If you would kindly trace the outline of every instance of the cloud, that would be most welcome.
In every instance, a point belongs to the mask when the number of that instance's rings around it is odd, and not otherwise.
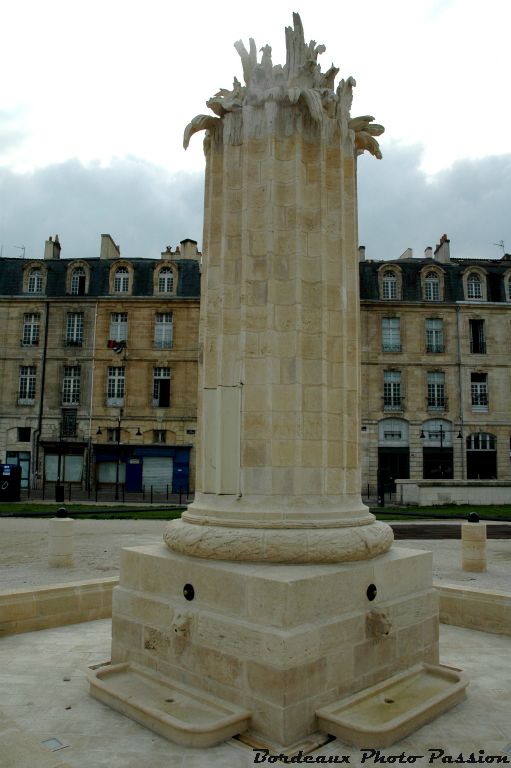
[[[63,247],[62,257],[94,257],[99,255],[101,233],[110,233],[126,257],[158,257],[161,251],[187,237],[202,241],[203,173],[173,173],[135,157],[114,160],[106,167],[98,165],[84,166],[75,160],[23,174],[0,167],[0,238],[4,256],[19,256],[21,251],[13,246],[26,246],[26,257],[42,257],[46,238],[58,233]],[[509,190],[511,186],[511,154],[456,162],[451,168],[429,177],[420,169],[421,155],[420,146],[384,145],[384,158],[380,162],[369,156],[359,158],[359,241],[366,246],[366,258],[386,259],[396,258],[409,246],[420,257],[425,247],[436,244],[443,233],[447,233],[451,241],[451,255],[459,257],[498,258],[502,253],[493,244],[503,239],[511,252],[511,235],[509,221]]]
[[[359,159],[359,240],[366,248],[366,258],[384,259],[397,258],[408,247],[413,247],[416,256],[422,255],[425,248],[436,244],[444,232],[451,239],[451,256],[462,258],[498,258],[503,254],[494,244],[504,239],[506,250],[511,251],[511,227],[509,223],[509,191],[511,187],[511,154],[455,162],[451,167],[432,176],[427,176],[420,168],[422,150],[420,146],[392,145],[386,148],[383,160],[377,161],[367,155]]]
[[[27,257],[42,257],[44,250],[44,241],[51,235],[59,234],[62,247],[62,257],[99,257],[100,234],[108,232],[121,247],[121,254],[127,257],[158,257],[161,251],[187,237],[200,241],[202,233],[203,195],[203,175],[199,173],[170,173],[165,170],[134,158],[114,160],[107,168],[97,165],[85,166],[74,160],[46,167],[27,174],[21,174],[0,168],[0,238],[4,256],[19,256],[21,252],[12,246],[25,245]]]
[[[26,137],[26,130],[22,128],[20,124],[24,115],[23,109],[19,108],[12,110],[0,110],[0,158],[8,154],[11,150],[20,146]]]

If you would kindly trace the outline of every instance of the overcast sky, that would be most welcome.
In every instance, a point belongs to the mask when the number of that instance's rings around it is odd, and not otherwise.
[[[195,136],[187,153],[182,148],[182,129],[195,114],[208,112],[204,102],[221,87],[230,87],[234,76],[243,79],[234,40],[254,37],[258,48],[271,44],[274,64],[285,62],[284,27],[292,23],[292,10],[300,11],[306,36],[327,45],[321,60],[324,71],[334,62],[343,78],[352,74],[358,81],[351,115],[370,114],[387,129],[381,140],[383,161],[365,155],[359,161],[359,236],[369,258],[396,258],[409,246],[419,255],[447,232],[453,256],[499,258],[503,250],[494,244],[502,240],[511,252],[511,148],[508,47],[511,3],[500,0],[367,0],[363,3],[320,3],[304,0],[295,8],[280,0],[260,0],[256,3],[203,2],[173,3],[168,0],[45,0],[5,3],[1,12],[0,83],[0,248],[4,256],[42,257],[46,237],[59,233],[63,257],[99,256],[100,234],[109,232],[127,257],[151,256],[189,236],[201,242],[203,193],[202,135]]]

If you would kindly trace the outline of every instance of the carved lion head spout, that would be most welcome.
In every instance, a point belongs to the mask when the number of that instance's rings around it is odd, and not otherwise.
[[[366,627],[367,635],[372,638],[376,638],[386,636],[390,633],[392,626],[392,622],[383,610],[373,609],[366,615]]]
[[[193,134],[199,131],[214,129],[228,113],[238,112],[245,106],[259,106],[269,102],[287,105],[296,105],[307,112],[311,119],[317,123],[328,120],[339,121],[345,132],[350,132],[356,154],[368,151],[377,158],[381,158],[380,148],[375,137],[381,135],[385,128],[375,123],[373,116],[349,117],[353,97],[352,90],[356,83],[353,77],[341,80],[335,90],[335,79],[339,71],[333,64],[324,74],[317,59],[326,50],[324,45],[317,45],[315,40],[305,43],[304,31],[299,14],[293,13],[293,27],[285,28],[286,46],[286,65],[273,65],[270,45],[266,45],[259,51],[262,55],[259,62],[256,42],[250,37],[248,51],[243,41],[237,41],[234,45],[241,58],[244,86],[235,77],[232,90],[222,88],[208,100],[207,105],[215,115],[197,115],[185,128],[183,143],[186,150]]]

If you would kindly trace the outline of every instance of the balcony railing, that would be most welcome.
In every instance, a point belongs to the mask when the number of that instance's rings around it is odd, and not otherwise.
[[[76,339],[66,338],[64,344],[68,347],[82,347],[83,343],[83,339]]]
[[[482,340],[477,341],[471,340],[470,343],[470,352],[474,354],[486,354],[486,341],[480,341]]]
[[[448,401],[447,397],[440,397],[427,397],[427,409],[430,410],[443,411],[447,410],[448,406]]]
[[[33,338],[31,339],[21,339],[20,342],[20,346],[26,347],[29,346],[38,346],[39,344],[39,338]]]
[[[384,395],[383,402],[383,411],[403,411],[403,404],[404,398],[400,396],[386,397]]]
[[[383,344],[382,351],[387,353],[389,352],[400,353],[401,351],[401,344],[399,343],[385,343],[387,344]]]
[[[440,343],[427,343],[426,348],[426,352],[429,353],[442,353],[446,350],[445,349],[444,345]]]

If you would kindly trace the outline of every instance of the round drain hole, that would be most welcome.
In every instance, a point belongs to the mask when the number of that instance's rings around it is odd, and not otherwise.
[[[384,703],[387,704],[392,704],[394,703],[394,699],[388,698],[384,698]]]
[[[366,592],[367,599],[372,602],[375,598],[377,593],[377,589],[375,585],[376,584],[370,584],[367,589]]]
[[[183,594],[186,600],[190,601],[194,599],[195,594],[194,587],[190,584],[185,584],[185,585],[183,589]]]
[[[174,701],[174,699],[170,698],[164,700],[166,701],[164,702],[169,703],[173,703]]]

